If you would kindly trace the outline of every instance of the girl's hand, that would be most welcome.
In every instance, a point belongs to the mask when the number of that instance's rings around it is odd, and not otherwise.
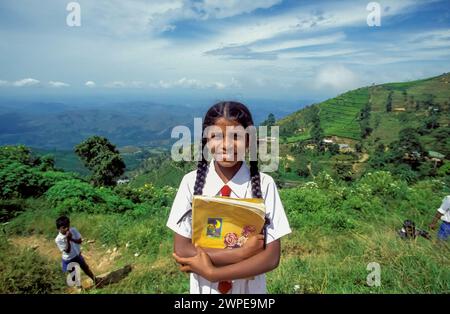
[[[256,234],[258,235],[250,236],[247,240],[243,245],[242,248],[243,249],[245,258],[251,257],[251,256],[255,255],[263,250],[264,242],[264,236],[261,234]]]
[[[197,255],[187,258],[180,257],[173,252],[173,256],[177,262],[177,263],[181,264],[180,270],[184,272],[193,272],[211,281],[216,281],[214,277],[215,277],[215,273],[216,267],[212,263],[210,258],[208,254],[204,252],[204,250],[198,246],[196,246],[197,251]]]

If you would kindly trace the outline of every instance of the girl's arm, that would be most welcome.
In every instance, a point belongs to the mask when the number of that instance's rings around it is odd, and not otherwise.
[[[216,266],[224,266],[240,262],[254,255],[262,250],[264,240],[262,234],[249,238],[242,248],[230,249],[223,249],[203,248],[203,252],[207,253],[212,263]],[[192,243],[190,239],[175,233],[174,236],[174,251],[177,256],[188,258],[193,257],[197,255],[197,250]]]
[[[215,267],[212,263],[207,253],[201,248],[197,247],[197,255],[189,258],[183,258],[174,254],[175,260],[183,266],[179,267],[181,271],[196,273],[212,282],[245,278],[262,274],[270,271],[274,269],[278,266],[280,257],[280,240],[276,240],[267,245],[266,249],[257,254],[237,263],[220,267]]]

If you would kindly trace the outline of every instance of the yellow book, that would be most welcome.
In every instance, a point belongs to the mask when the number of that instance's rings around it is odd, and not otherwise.
[[[212,197],[195,195],[193,198],[192,213],[192,243],[197,244],[202,247],[213,248],[234,248],[241,247],[245,242],[249,236],[261,233],[265,220],[265,207],[263,199],[251,198],[244,199],[216,196]]]

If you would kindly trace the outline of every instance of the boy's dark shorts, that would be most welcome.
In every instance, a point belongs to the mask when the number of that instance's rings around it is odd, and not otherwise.
[[[441,240],[448,240],[450,236],[450,223],[448,222],[443,221],[441,224],[440,228],[438,232],[438,238]]]
[[[83,269],[83,267],[86,263],[82,255],[81,254],[77,256],[70,260],[62,260],[62,268],[63,272],[67,272],[67,267],[70,263],[74,262],[78,263]]]

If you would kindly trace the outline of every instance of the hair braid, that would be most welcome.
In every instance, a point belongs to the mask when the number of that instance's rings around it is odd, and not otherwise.
[[[208,169],[208,163],[204,156],[203,151],[204,147],[206,144],[206,139],[203,139],[202,142],[202,155],[201,153],[202,158],[199,162],[198,160],[196,178],[194,188],[194,195],[202,195],[204,185]]]
[[[261,186],[260,181],[260,175],[258,167],[258,161],[256,160],[254,161],[250,161],[250,171],[251,181],[252,193],[252,197],[257,198],[262,198]]]

